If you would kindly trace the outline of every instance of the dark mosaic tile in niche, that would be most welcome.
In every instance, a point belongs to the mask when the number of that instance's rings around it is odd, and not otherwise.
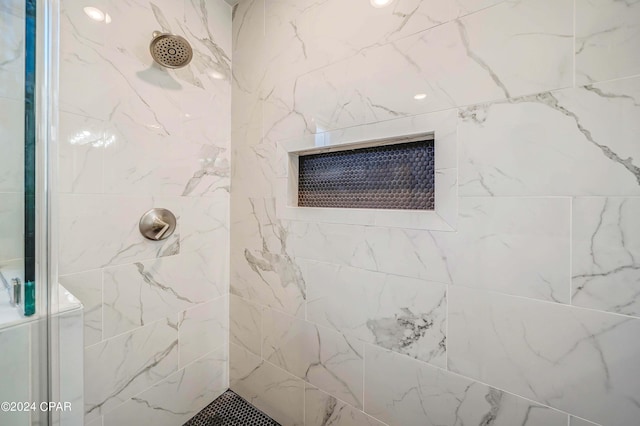
[[[301,156],[299,158],[298,207],[394,209],[415,210],[433,210],[435,206],[435,185],[434,146],[433,140],[421,141]]]

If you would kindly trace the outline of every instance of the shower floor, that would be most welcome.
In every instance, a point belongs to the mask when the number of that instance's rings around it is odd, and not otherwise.
[[[260,411],[231,390],[227,391],[189,420],[184,426],[281,426],[265,414]]]

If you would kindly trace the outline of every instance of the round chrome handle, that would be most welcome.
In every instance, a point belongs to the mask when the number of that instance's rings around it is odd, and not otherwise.
[[[163,208],[154,208],[145,213],[140,220],[139,224],[139,228],[142,235],[149,240],[158,241],[163,240],[172,235],[176,227],[176,218],[171,211]]]

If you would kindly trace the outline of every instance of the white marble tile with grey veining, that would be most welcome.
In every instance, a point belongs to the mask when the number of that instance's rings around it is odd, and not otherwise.
[[[209,261],[215,264],[217,270],[228,274],[228,263],[229,231],[230,227],[229,220],[229,214],[230,194],[226,191],[221,191],[210,196],[196,197],[182,197],[182,220],[180,249],[182,253],[201,252],[210,255]]]
[[[636,54],[640,48],[640,1],[634,0],[619,1],[615,0],[576,1],[576,39],[575,46],[576,54],[575,63],[577,84],[587,84],[607,80],[632,76],[640,74],[640,57]]]
[[[308,288],[307,317],[310,321],[335,329],[343,333],[432,364],[444,367],[446,363],[446,285],[438,283],[342,266],[310,261],[304,263],[303,271]]]
[[[0,42],[0,97],[18,100],[23,99],[24,95],[25,39],[25,5],[23,1],[17,0],[6,0],[0,6],[0,28],[3,28],[3,36]]]
[[[266,72],[266,56],[265,51],[267,42],[265,38],[265,4],[263,0],[249,0],[240,2],[233,7],[232,16],[232,49],[233,67],[232,67],[234,91],[240,91],[246,94],[255,93],[263,80]]]
[[[231,292],[248,300],[260,303],[299,317],[304,316],[304,303],[306,299],[306,285],[298,265],[287,249],[288,230],[284,223],[277,219],[275,212],[275,204],[273,199],[246,199],[235,206],[239,209],[234,214],[233,225],[237,231],[231,242],[231,257],[234,268],[231,280]]]
[[[195,361],[184,368],[174,373],[149,389],[133,397],[124,404],[118,407],[104,416],[104,426],[116,426],[130,423],[134,420],[139,423],[150,424],[161,426],[171,426],[184,423],[199,412],[227,389],[228,385],[227,369],[228,365],[228,356],[224,347]]]
[[[323,223],[296,222],[289,223],[288,246],[295,257],[348,266],[385,273],[446,283],[451,283],[451,277],[447,265],[446,255],[435,237],[438,233],[418,230]]]
[[[263,312],[263,358],[268,361],[303,379],[307,382],[358,408],[362,408],[363,360],[363,344],[359,340],[345,336],[336,331],[268,309]]]
[[[527,94],[568,87],[573,84],[572,68],[573,48],[572,36],[573,2],[569,0],[523,0],[503,3],[392,43],[365,50],[352,57],[304,75],[294,80],[282,81],[265,91],[265,135],[273,140],[272,131],[280,138],[296,136],[301,132],[316,132],[441,110],[463,105],[511,98]],[[384,73],[370,72],[384,68]]]
[[[638,228],[637,219],[640,215],[640,198],[615,198],[576,198],[573,203],[572,262],[572,304],[589,308],[628,315],[640,316],[640,235]]]
[[[229,166],[226,157],[227,147],[214,145],[203,138],[183,137],[182,133],[168,134],[158,134],[156,130],[122,120],[114,120],[106,126],[105,143],[109,145],[103,150],[104,172],[104,189],[106,193],[119,194],[196,195],[207,195],[219,190],[228,191]]]
[[[507,196],[572,195],[615,196],[640,195],[640,149],[636,141],[640,126],[640,77],[516,98],[506,102],[479,105],[462,109],[460,113],[461,121],[458,129],[460,181],[459,192],[461,196],[482,195]]]
[[[106,27],[105,44],[99,51],[108,81],[112,83],[112,90],[118,97],[108,117],[113,124],[120,126],[126,123],[134,123],[161,137],[179,136],[181,129],[181,94],[190,83],[180,79],[176,73],[155,63],[149,51],[154,31],[185,35],[180,26],[184,22],[185,12],[184,2],[161,0],[153,2],[127,2],[106,0],[105,11],[112,18]]]
[[[188,309],[181,313],[179,319],[179,367],[181,368],[206,354],[226,345],[228,333],[228,300],[226,296],[222,296],[214,300]]]
[[[304,381],[290,374],[235,344],[230,344],[230,388],[246,400],[284,426],[300,426],[304,424]]]
[[[180,250],[181,209],[180,200],[172,197],[148,197],[61,194],[59,204],[59,254],[60,274],[64,275],[104,267],[131,263],[147,259],[176,255]],[[155,206],[170,209],[178,219],[177,227],[173,235],[163,241],[151,241],[144,238],[139,231],[139,220],[144,213]],[[90,245],[86,242],[90,236]]]
[[[59,84],[60,110],[98,119],[106,120],[118,105],[118,95],[114,90],[119,75],[113,72],[108,59],[105,55],[105,47],[108,27],[113,23],[104,21],[111,16],[107,0],[99,0],[91,2],[83,1],[61,1],[60,20],[60,79]],[[84,11],[84,7],[92,7],[98,9],[97,20],[92,18]]]
[[[368,345],[365,349],[366,374],[365,381],[365,412],[389,424],[408,426],[427,426],[446,425],[453,426],[474,425],[511,426],[515,425],[536,426],[565,426],[568,422],[566,414],[486,385],[383,349]]]
[[[23,231],[24,217],[24,195],[20,193],[0,193],[0,261],[4,262],[17,259],[23,258],[24,254],[24,235]]]
[[[217,279],[208,259],[197,253],[189,253],[152,260],[143,261],[104,269],[104,325],[103,330],[105,339],[164,318],[177,314],[181,311],[209,301],[226,293],[226,283]]]
[[[370,416],[346,403],[306,383],[305,388],[305,425],[310,426],[383,426],[384,424]]]
[[[0,98],[0,132],[3,136],[0,142],[0,148],[2,152],[0,159],[0,192],[23,192],[24,186],[24,102],[19,100],[13,100]]]
[[[583,419],[577,418],[579,417],[570,416],[569,426],[600,426],[597,424]]]
[[[230,328],[229,333],[231,342],[252,352],[257,355],[261,356],[262,336],[262,307],[245,300],[240,297],[230,294]]]
[[[107,413],[149,387],[178,370],[178,326],[176,318],[169,320],[162,320],[89,347],[85,351],[85,420],[90,421],[102,414]]]
[[[103,285],[102,287],[103,275],[102,270],[96,269],[75,274],[69,275],[59,276],[59,283],[63,286],[77,298],[82,302],[83,308],[84,334],[84,347],[89,346],[102,341],[103,319]]]
[[[311,0],[271,0],[266,2],[265,34],[272,42],[267,45],[267,57],[272,69],[271,79],[295,77],[333,62],[355,55],[365,48],[386,43],[445,23],[501,2],[503,0],[432,0],[428,1],[414,0],[401,0],[393,2],[385,7],[376,7],[366,1],[348,2],[333,0],[319,2]]]
[[[184,20],[180,25],[181,31],[193,47],[193,58],[189,66],[175,72],[180,77],[190,82],[193,87],[210,90],[222,89],[226,94],[224,102],[228,103],[226,111],[220,111],[221,116],[229,118],[231,70],[231,54],[232,48],[231,41],[232,35],[231,6],[220,1],[188,0],[184,4]],[[186,73],[190,74],[187,79]]]
[[[448,344],[448,366],[450,370],[589,420],[613,426],[625,426],[634,423],[639,414],[640,384],[637,379],[640,369],[636,361],[640,353],[640,343],[637,338],[640,332],[640,320],[628,317],[466,288],[453,286],[449,291]]]
[[[569,303],[570,273],[567,266],[570,262],[570,240],[571,198],[525,198],[471,197],[460,199],[459,215],[457,232],[432,233],[439,246],[443,248],[452,284],[489,289],[510,294],[563,303]]]
[[[65,193],[102,193],[103,185],[103,165],[105,152],[110,149],[111,140],[107,141],[105,137],[105,125],[103,121],[64,112],[61,112],[59,117],[58,168],[58,179],[59,191]]]

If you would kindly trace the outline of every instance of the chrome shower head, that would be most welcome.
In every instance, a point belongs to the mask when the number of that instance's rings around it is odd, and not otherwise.
[[[156,63],[164,67],[171,68],[180,68],[189,64],[193,56],[193,52],[191,47],[187,40],[180,36],[166,33],[154,32],[150,47],[151,54]]]

